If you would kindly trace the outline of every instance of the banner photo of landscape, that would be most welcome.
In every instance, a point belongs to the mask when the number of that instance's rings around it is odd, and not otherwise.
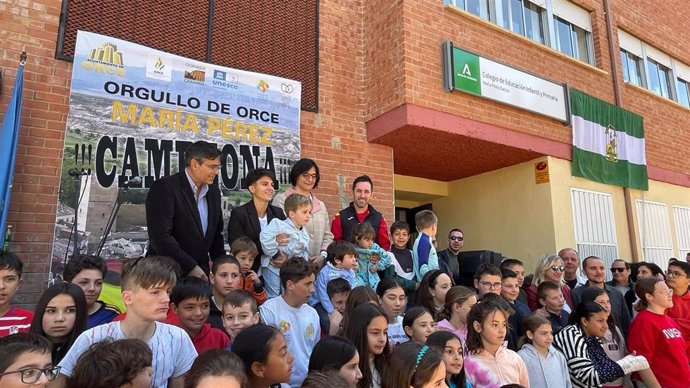
[[[297,81],[204,63],[114,38],[79,30],[76,42],[60,189],[53,254],[52,273],[58,274],[76,244],[78,253],[95,254],[120,192],[122,205],[104,244],[101,255],[109,260],[134,258],[145,254],[148,238],[146,229],[145,200],[149,187],[158,178],[178,172],[184,165],[184,149],[195,141],[203,140],[216,144],[223,154],[218,179],[223,195],[222,206],[226,223],[232,209],[249,200],[244,177],[254,168],[267,168],[275,172],[280,184],[287,187],[290,166],[300,156],[300,128],[301,84]]]

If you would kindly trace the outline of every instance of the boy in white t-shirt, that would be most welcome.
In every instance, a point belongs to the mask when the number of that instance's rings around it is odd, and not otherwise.
[[[159,322],[166,318],[170,300],[169,294],[176,283],[176,275],[172,270],[176,265],[171,259],[153,256],[131,260],[124,265],[121,278],[122,298],[128,310],[124,320],[97,326],[82,333],[77,339],[60,364],[60,377],[52,387],[66,387],[65,378],[71,376],[78,359],[92,344],[107,338],[114,340],[129,338],[139,339],[147,343],[153,352],[153,364],[152,388],[179,388],[184,386],[184,376],[189,370],[197,354],[190,338],[184,330],[175,326]]]
[[[285,337],[289,351],[294,357],[293,370],[290,380],[291,387],[300,387],[307,374],[310,355],[321,334],[319,317],[315,309],[308,305],[307,302],[314,291],[314,284],[315,278],[313,265],[301,258],[296,257],[286,260],[280,270],[280,281],[285,291],[282,296],[270,299],[260,306],[260,315],[264,323],[278,328]]]

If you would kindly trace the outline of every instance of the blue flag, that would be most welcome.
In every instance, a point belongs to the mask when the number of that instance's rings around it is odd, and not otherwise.
[[[15,81],[14,89],[0,128],[0,233],[0,238],[4,238],[6,230],[11,192],[16,160],[16,156],[19,133],[20,120],[22,103],[24,62],[22,62],[18,69]]]

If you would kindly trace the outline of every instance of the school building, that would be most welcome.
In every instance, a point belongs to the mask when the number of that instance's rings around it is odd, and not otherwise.
[[[389,220],[412,215],[415,208],[431,208],[439,217],[439,246],[445,249],[447,231],[458,226],[465,232],[465,250],[489,249],[526,261],[529,270],[540,256],[570,245],[587,255],[657,262],[664,268],[669,257],[684,257],[690,250],[690,105],[689,5],[682,1],[540,0],[328,0],[275,3],[267,1],[187,1],[172,8],[166,1],[97,3],[14,0],[0,2],[0,66],[3,70],[0,112],[5,113],[21,51],[27,52],[21,132],[9,220],[14,232],[12,247],[26,262],[24,283],[18,303],[34,304],[50,272],[64,144],[75,33],[80,29],[117,37],[202,61],[300,80],[303,86],[301,126],[301,155],[315,159],[322,170],[318,194],[333,215],[351,200],[350,184],[356,175],[369,174],[375,182],[373,204]],[[568,86],[640,115],[644,120],[646,160],[649,183],[646,191],[598,183],[571,175],[572,129],[565,111],[555,113],[541,100],[525,105],[454,87],[451,58],[456,49],[514,77],[507,86],[530,91],[534,84]],[[484,82],[500,81],[502,75],[473,74]]]

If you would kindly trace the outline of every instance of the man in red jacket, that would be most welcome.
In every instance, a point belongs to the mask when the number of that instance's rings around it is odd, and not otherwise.
[[[388,234],[388,228],[385,220],[382,214],[375,209],[369,203],[373,195],[373,182],[369,176],[365,175],[355,178],[352,187],[353,193],[353,201],[347,207],[336,214],[332,222],[331,229],[334,236],[334,240],[342,240],[351,241],[352,233],[356,226],[364,222],[369,223],[377,233],[374,241],[382,248],[388,252],[390,249],[390,240]]]

